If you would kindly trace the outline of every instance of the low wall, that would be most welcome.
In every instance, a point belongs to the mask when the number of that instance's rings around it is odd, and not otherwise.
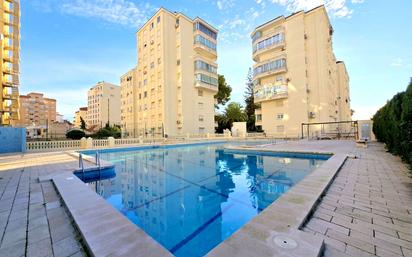
[[[25,152],[26,150],[26,129],[24,128],[4,127],[0,127],[0,154],[6,153]]]

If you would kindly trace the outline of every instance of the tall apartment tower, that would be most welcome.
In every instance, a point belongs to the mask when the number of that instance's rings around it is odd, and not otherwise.
[[[161,7],[137,32],[138,61],[136,69],[131,77],[130,71],[122,77],[121,85],[128,89],[128,84],[133,83],[136,84],[124,93],[122,103],[128,105],[122,107],[124,119],[122,123],[123,127],[135,136],[147,135],[151,136],[196,134],[214,133],[214,95],[218,92],[217,57],[216,47],[218,30],[199,18],[191,19],[181,13],[173,13]],[[132,80],[126,81],[130,76]]]
[[[287,17],[281,16],[257,27],[252,33],[254,69],[254,82],[255,102],[262,107],[256,110],[256,125],[261,127],[265,132],[281,137],[296,137],[301,136],[301,123],[340,121],[351,120],[351,115],[349,93],[349,78],[343,62],[337,62],[332,47],[332,38],[333,30],[324,6],[320,6],[307,12],[301,11]],[[321,133],[322,127],[312,128],[310,136]]]
[[[19,113],[20,119],[14,124],[16,125],[25,127],[30,126],[45,126],[52,123],[52,122],[56,121],[56,100],[54,99],[44,97],[43,93],[37,93],[33,92],[26,95],[21,95],[19,99],[20,104]]]
[[[135,106],[137,105],[136,94],[135,95],[137,78],[136,75],[136,68],[133,68],[123,75],[122,75],[120,79],[121,95],[121,119],[122,137],[134,137],[138,136],[137,125],[137,114],[135,111]]]
[[[0,39],[1,43],[0,58],[2,64],[1,69],[2,76],[0,78],[1,81],[0,86],[1,91],[0,94],[0,126],[5,125],[16,125],[16,123],[19,119],[19,92],[18,88],[19,82],[19,66],[20,32],[20,0],[0,0],[1,7],[0,12],[2,19],[0,19],[0,28],[1,34]]]
[[[94,86],[88,90],[88,101],[86,121],[88,128],[93,129],[98,129],[105,126],[108,122],[111,125],[120,125],[120,87],[116,85],[110,83],[104,82],[99,82]]]

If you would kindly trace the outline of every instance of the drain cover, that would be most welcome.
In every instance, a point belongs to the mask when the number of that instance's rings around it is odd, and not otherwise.
[[[292,249],[296,248],[298,244],[297,243],[296,241],[288,237],[284,236],[275,236],[273,240],[276,245],[282,248],[287,249]]]

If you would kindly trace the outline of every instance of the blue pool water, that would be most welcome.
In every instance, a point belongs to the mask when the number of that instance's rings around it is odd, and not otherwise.
[[[262,153],[241,152],[231,153],[223,151],[224,143],[213,144],[190,145],[175,147],[146,149],[142,150],[121,150],[101,152],[101,158],[115,164],[115,177],[112,176],[89,184],[112,205],[176,256],[203,256],[221,242],[227,238],[269,205],[328,158],[324,156],[303,156],[306,158],[296,158],[285,155],[281,157]]]

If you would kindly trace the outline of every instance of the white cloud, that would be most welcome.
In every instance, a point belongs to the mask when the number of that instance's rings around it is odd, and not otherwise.
[[[281,5],[286,7],[289,11],[294,12],[302,10],[308,10],[316,7],[320,5],[325,5],[325,6],[329,13],[336,17],[340,18],[345,17],[350,18],[353,10],[348,7],[346,0],[270,0],[275,4]],[[352,3],[359,3],[357,4],[363,3],[363,0],[352,0]]]
[[[37,10],[45,12],[59,11],[59,12],[76,16],[101,19],[107,22],[128,26],[137,27],[143,24],[156,10],[156,8],[150,4],[141,2],[139,4],[129,0],[31,0],[31,3]]]
[[[352,0],[350,1],[354,4],[359,4],[364,3],[364,0]]]
[[[234,6],[234,0],[218,0],[216,3],[217,6],[219,10],[226,10]]]
[[[64,2],[61,7],[62,12],[69,14],[78,16],[99,18],[108,22],[131,26],[138,26],[144,23],[155,9],[149,3],[136,5],[135,3],[127,0],[73,0]]]

